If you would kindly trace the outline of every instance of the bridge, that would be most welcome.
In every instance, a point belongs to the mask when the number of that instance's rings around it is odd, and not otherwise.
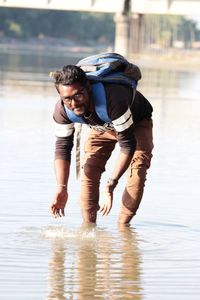
[[[123,55],[128,56],[130,49],[130,42],[134,35],[135,47],[132,52],[138,52],[139,37],[142,25],[142,16],[145,14],[155,14],[178,15],[187,15],[200,16],[200,0],[73,0],[75,1],[69,0],[0,0],[0,7],[6,7],[34,9],[62,10],[67,11],[77,11],[94,12],[111,13],[115,14],[114,20],[116,24],[115,45],[115,51]]]
[[[4,0],[0,0],[0,7],[30,8],[31,9],[51,9],[55,10],[78,11],[100,12],[109,13],[115,13],[120,12],[123,10],[125,3],[131,2],[130,9],[132,13],[147,14],[162,14],[185,15],[200,15],[200,0],[134,0],[130,1],[122,0],[73,0],[75,1],[67,0]]]

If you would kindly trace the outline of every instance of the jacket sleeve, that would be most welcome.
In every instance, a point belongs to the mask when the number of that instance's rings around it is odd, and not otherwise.
[[[127,153],[133,155],[136,148],[136,141],[134,133],[134,126],[133,115],[130,108],[133,96],[133,90],[128,87],[120,85],[116,86],[117,85],[113,86],[109,85],[111,86],[106,90],[108,100],[107,105],[108,113],[112,121],[114,127],[117,134],[117,139],[122,152]]]
[[[61,159],[69,161],[71,161],[71,152],[73,147],[74,131],[74,125],[68,118],[65,112],[64,107],[60,99],[56,104],[53,116],[56,139],[55,148],[55,159]]]

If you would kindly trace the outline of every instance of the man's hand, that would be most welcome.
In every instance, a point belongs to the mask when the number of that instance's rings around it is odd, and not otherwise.
[[[106,188],[104,192],[105,201],[104,202],[100,208],[99,212],[103,215],[101,216],[108,215],[112,207],[113,199],[113,189],[112,189],[108,186],[106,186]]]
[[[51,208],[50,209],[52,214],[56,219],[56,217],[60,217],[65,216],[65,212],[64,211],[66,203],[68,199],[68,194],[66,189],[62,189],[57,191],[52,202]]]

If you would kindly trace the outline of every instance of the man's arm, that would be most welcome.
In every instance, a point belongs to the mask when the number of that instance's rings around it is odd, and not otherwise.
[[[108,215],[112,207],[113,197],[113,192],[118,182],[118,181],[128,168],[131,162],[136,146],[136,140],[135,140],[133,124],[128,128],[128,129],[118,135],[118,139],[120,146],[121,149],[116,161],[113,172],[112,173],[110,181],[109,179],[108,181],[104,191],[104,196],[105,200],[103,204],[100,209],[100,213],[102,213],[102,215]],[[120,135],[120,140],[119,138]]]
[[[70,167],[70,162],[66,160],[60,159],[56,159],[55,162],[55,169],[57,184],[57,190],[54,196],[51,207],[51,211],[54,217],[60,217],[65,215],[64,209],[68,199],[68,192],[67,190],[68,182]]]
[[[54,195],[50,210],[55,217],[60,217],[65,215],[64,211],[68,198],[68,181],[70,169],[71,152],[73,145],[74,125],[68,120],[61,101],[58,101],[55,107],[54,116],[55,133],[57,137],[55,147],[55,163],[54,161],[56,179],[57,183],[57,187],[55,195]]]
[[[118,157],[117,157],[115,166],[110,179],[108,181],[104,193],[105,200],[103,204],[100,209],[101,215],[107,215],[110,211],[112,207],[113,196],[113,192],[118,182],[118,181],[127,169],[130,163],[134,153],[136,146],[136,141],[134,133],[134,127],[133,116],[129,106],[131,102],[132,98],[133,91],[123,86],[119,86],[118,89],[113,89],[108,92],[109,103],[108,104],[108,112],[114,126],[117,135],[117,139],[119,143],[120,148],[120,152]]]

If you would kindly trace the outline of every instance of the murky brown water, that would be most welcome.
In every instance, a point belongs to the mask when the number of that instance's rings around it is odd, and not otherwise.
[[[187,300],[200,299],[200,222],[199,213],[200,209],[198,184],[199,184],[200,112],[200,72],[181,72],[143,69],[143,81],[139,85],[139,89],[150,99],[154,107],[154,156],[141,207],[130,228],[118,228],[117,217],[124,178],[116,189],[114,208],[108,217],[99,217],[97,226],[86,228],[81,226],[81,218],[79,208],[79,183],[72,172],[70,182],[70,195],[65,218],[57,220],[52,219],[48,209],[54,190],[55,182],[53,164],[54,133],[51,115],[56,101],[56,92],[48,81],[47,72],[56,67],[56,57],[37,58],[32,56],[12,56],[0,54],[0,62],[2,66],[0,73],[0,138],[1,142],[0,153],[0,196],[1,200],[0,225],[0,300],[75,299],[91,300],[95,299],[172,300]],[[103,179],[104,184],[115,157],[114,153]],[[58,68],[71,60],[59,57]],[[13,66],[14,74],[11,68],[6,66]],[[72,63],[76,61],[73,57]]]

